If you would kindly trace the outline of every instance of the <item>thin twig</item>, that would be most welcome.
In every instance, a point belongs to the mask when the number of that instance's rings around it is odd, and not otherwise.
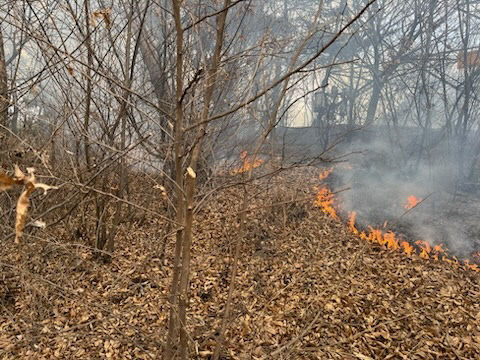
[[[289,348],[302,339],[311,329],[316,323],[318,320],[323,311],[320,310],[306,328],[301,331],[299,335],[292,339],[284,345],[279,348],[270,354],[273,357],[283,352],[285,349]]]

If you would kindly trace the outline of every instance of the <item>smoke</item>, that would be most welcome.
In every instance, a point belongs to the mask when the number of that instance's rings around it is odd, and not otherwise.
[[[433,132],[427,137],[414,128],[406,128],[392,136],[391,131],[377,126],[374,130],[364,131],[339,149],[341,153],[357,153],[349,159],[349,166],[338,166],[333,181],[335,190],[351,188],[338,194],[341,209],[344,213],[355,211],[357,215],[357,225],[365,227],[370,226],[394,231],[398,235],[409,241],[424,240],[433,245],[442,244],[448,248],[450,254],[465,258],[480,247],[480,228],[477,224],[476,214],[478,210],[479,194],[475,187],[459,175],[459,158],[457,148],[446,140],[443,133],[439,130]],[[421,202],[411,209],[406,208],[408,197],[413,195]]]

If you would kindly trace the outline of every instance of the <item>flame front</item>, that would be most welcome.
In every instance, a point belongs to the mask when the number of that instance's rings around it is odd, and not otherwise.
[[[323,212],[330,215],[333,219],[339,220],[336,211],[333,206],[334,200],[333,194],[331,192],[326,186],[320,188],[314,188],[317,192],[315,201],[315,205],[321,208]],[[322,181],[326,179],[330,174],[333,170],[333,168],[322,171],[319,175],[319,180]]]
[[[471,264],[469,260],[468,259],[464,261],[464,265],[471,270],[473,270],[477,272],[480,272],[480,267],[476,264]]]
[[[353,211],[350,216],[349,224],[349,228],[351,232],[357,235],[359,232],[355,226],[355,221],[356,213],[357,212]]]
[[[333,201],[334,203],[333,195],[328,188],[324,186],[318,190],[315,205],[321,208],[324,213],[328,214],[333,218],[337,220],[338,220],[338,215],[337,217],[336,211],[333,207]]]
[[[429,259],[429,255],[431,251],[431,247],[429,243],[425,241],[421,240],[418,240],[414,243],[418,245],[421,250],[420,254],[420,258],[421,257],[425,259]]]
[[[415,250],[413,246],[409,243],[406,241],[404,241],[400,244],[403,249],[403,250],[409,257],[411,254],[415,254]]]
[[[384,232],[380,229],[369,226],[369,232],[359,231],[355,225],[356,212],[352,212],[349,217],[348,227],[353,234],[366,241],[377,244],[391,250],[402,250],[406,255],[411,256],[417,253],[416,248],[419,252],[418,255],[423,259],[441,260],[454,266],[463,266],[464,269],[469,269],[480,273],[480,265],[473,264],[466,260],[462,263],[454,256],[449,256],[446,250],[441,243],[432,247],[427,241],[417,240],[414,246],[407,241],[401,241],[400,243],[395,234],[391,231]],[[315,187],[317,194],[315,201],[315,205],[321,208],[324,213],[329,214],[333,219],[340,220],[334,207],[334,195],[325,185],[319,189]],[[418,205],[423,200],[411,195],[407,199],[406,209],[410,209]],[[321,171],[318,179],[323,180],[329,176],[333,169]],[[385,222],[382,228],[386,228],[388,222]],[[480,251],[476,255],[480,260]]]
[[[251,168],[257,168],[262,165],[264,161],[261,159],[255,159],[252,163],[252,161],[248,159],[248,152],[245,150],[241,152],[240,157],[242,159],[243,163],[242,167],[236,168],[231,171],[231,175],[235,175],[240,173],[244,173],[248,172]]]
[[[417,196],[411,195],[407,197],[407,202],[404,206],[404,208],[408,210],[413,208],[419,204],[422,200],[422,199],[415,197]]]

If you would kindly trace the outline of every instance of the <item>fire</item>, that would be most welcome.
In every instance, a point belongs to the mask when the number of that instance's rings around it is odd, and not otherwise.
[[[418,205],[422,200],[422,199],[415,197],[417,196],[411,195],[407,197],[407,202],[404,206],[405,209],[411,209]]]
[[[328,188],[324,186],[318,190],[315,205],[321,208],[324,213],[328,214],[333,218],[338,221],[338,215],[337,217],[336,211],[333,207],[333,201],[334,203],[333,195]]]
[[[403,249],[404,252],[409,256],[416,253],[414,247],[407,242],[408,241],[404,241],[400,244]]]
[[[464,263],[465,267],[471,269],[469,270],[473,270],[477,272],[480,272],[480,267],[476,264],[471,264],[469,260],[468,259],[464,261]]]
[[[420,258],[421,257],[425,259],[429,259],[429,255],[431,251],[431,247],[429,243],[425,241],[421,240],[418,240],[414,243],[418,245],[421,250],[420,254]]]
[[[446,255],[446,252],[444,248],[443,250],[443,244],[438,244],[440,245],[436,245],[433,247],[434,257],[435,260],[438,260],[438,255],[441,254]]]
[[[414,252],[414,248],[407,242],[403,242],[400,244],[394,233],[390,231],[384,233],[379,229],[375,229],[369,226],[369,232],[368,234],[364,232],[359,233],[358,229],[355,226],[355,219],[356,213],[352,212],[350,216],[349,224],[349,228],[354,235],[359,235],[361,239],[384,246],[386,246],[387,249],[396,250],[403,248],[406,254],[410,255]]]
[[[325,185],[319,189],[315,188],[317,192],[315,203],[315,205],[321,208],[323,212],[330,215],[334,220],[339,220],[336,211],[333,206],[334,200],[333,194],[331,192]],[[333,168],[322,171],[319,175],[319,180],[321,181],[326,179],[330,175],[333,170]]]
[[[392,232],[390,231],[385,234],[384,235],[384,239],[388,249],[396,250],[400,249],[400,246],[397,239],[395,238],[395,234]]]
[[[384,232],[380,229],[369,226],[369,232],[359,231],[355,225],[356,212],[354,210],[349,217],[348,227],[353,234],[366,241],[377,244],[391,250],[402,250],[408,257],[417,254],[416,247],[419,251],[418,255],[424,259],[432,259],[438,261],[440,256],[441,260],[455,266],[461,266],[465,269],[468,269],[476,272],[480,272],[480,266],[476,264],[472,264],[469,260],[465,260],[463,264],[454,256],[448,256],[447,251],[441,243],[432,247],[427,241],[421,240],[415,241],[415,247],[407,241],[399,241],[395,234],[391,231]],[[319,189],[315,187],[317,194],[315,201],[315,205],[321,208],[324,213],[329,214],[334,220],[340,220],[334,207],[334,195],[325,185]],[[411,209],[423,200],[411,195],[408,198],[408,202],[405,206],[406,209]],[[323,180],[329,176],[332,169],[320,172],[319,179]],[[475,254],[480,260],[480,252]],[[385,229],[388,222],[384,222]]]
[[[333,169],[333,168],[331,169],[327,169],[323,171],[319,174],[319,180],[321,181],[325,179],[329,176]]]
[[[231,171],[231,175],[235,175],[240,173],[244,173],[248,172],[251,168],[257,168],[262,165],[264,161],[261,159],[255,159],[252,163],[248,158],[248,152],[245,150],[241,152],[240,157],[242,159],[243,163],[242,167],[234,169]]]
[[[372,228],[373,227],[369,226],[370,233],[367,238],[367,240],[373,243],[377,243],[380,245],[384,245],[383,235],[381,230]]]
[[[355,225],[355,221],[356,213],[357,212],[353,211],[350,216],[349,224],[349,228],[351,232],[357,235],[360,232],[356,229]]]
[[[364,232],[360,233],[360,238],[387,248],[391,250],[400,250],[401,246],[398,241],[398,240],[393,232],[389,231],[385,233],[382,230],[369,227],[369,232],[368,234]],[[413,251],[409,250],[409,254]]]

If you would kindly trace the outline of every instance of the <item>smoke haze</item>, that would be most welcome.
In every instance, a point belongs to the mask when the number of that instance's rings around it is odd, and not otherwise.
[[[433,245],[444,244],[452,255],[465,257],[478,248],[480,228],[477,224],[475,216],[478,206],[478,195],[476,187],[458,177],[458,157],[445,142],[439,142],[433,149],[428,145],[429,151],[422,150],[420,135],[408,137],[409,141],[403,141],[399,136],[394,145],[385,131],[380,130],[374,135],[371,131],[366,133],[375,138],[366,140],[365,133],[341,148],[343,153],[354,152],[347,165],[336,167],[334,182],[336,191],[346,187],[351,189],[339,193],[340,208],[344,213],[355,211],[357,215],[357,225],[365,227],[370,226],[391,230],[409,241],[424,240]],[[415,196],[420,202],[410,210],[407,205],[409,196]]]

